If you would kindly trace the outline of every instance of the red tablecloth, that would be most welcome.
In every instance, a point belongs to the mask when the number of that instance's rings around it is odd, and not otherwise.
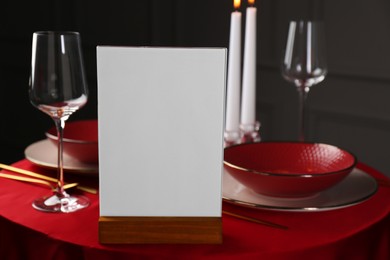
[[[289,230],[281,230],[245,221],[228,216],[223,215],[223,245],[101,245],[98,240],[98,228],[99,208],[98,195],[84,194],[91,199],[92,205],[86,209],[70,214],[57,214],[45,213],[34,210],[31,205],[33,199],[48,194],[48,189],[39,185],[19,182],[0,178],[0,259],[7,259],[290,259],[390,259],[390,187],[380,186],[376,194],[368,200],[358,205],[335,210],[318,212],[285,212],[249,209],[224,203],[223,208],[288,226]],[[39,172],[51,173],[31,164],[26,159],[15,164],[15,166]],[[381,174],[367,166],[359,164],[360,168],[379,179],[387,179]],[[97,185],[97,178],[76,176],[82,183],[87,182],[91,185]],[[73,176],[66,176],[67,180]]]

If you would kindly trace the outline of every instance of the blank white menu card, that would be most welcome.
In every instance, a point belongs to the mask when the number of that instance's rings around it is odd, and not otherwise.
[[[223,137],[226,66],[226,48],[165,48],[143,47],[121,47],[99,46],[97,51],[99,146],[100,216],[221,216],[222,199]]]

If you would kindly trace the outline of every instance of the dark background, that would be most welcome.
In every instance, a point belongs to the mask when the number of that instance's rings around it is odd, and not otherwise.
[[[296,140],[298,135],[298,98],[295,88],[281,78],[279,66],[286,38],[288,21],[292,19],[307,18],[324,20],[326,28],[329,74],[323,83],[313,87],[308,97],[306,118],[308,125],[306,134],[309,141],[324,142],[340,146],[351,151],[362,161],[380,170],[390,176],[390,63],[390,2],[386,0],[342,0],[257,0],[258,15],[257,92],[257,116],[261,123],[261,135],[263,140]],[[81,0],[69,0],[65,1],[51,0],[19,1],[2,0],[0,23],[2,27],[0,38],[0,76],[0,162],[10,163],[24,157],[23,151],[29,144],[44,138],[44,132],[53,125],[51,119],[30,104],[27,96],[30,67],[32,32],[42,30],[67,30],[78,31],[81,35],[90,92],[89,103],[69,119],[74,120],[97,117],[96,45],[146,46],[211,47],[228,47],[230,19],[233,0],[120,0],[103,1]],[[246,2],[244,1],[241,9],[244,19]]]

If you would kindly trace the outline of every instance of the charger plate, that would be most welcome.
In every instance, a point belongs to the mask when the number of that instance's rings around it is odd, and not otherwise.
[[[366,200],[376,193],[378,185],[374,178],[362,170],[355,168],[344,180],[332,187],[326,190],[309,197],[295,198],[291,198],[271,197],[259,194],[244,186],[225,171],[223,178],[223,198],[226,202],[241,206],[253,208],[283,211],[321,211],[332,210],[347,207],[358,204]]]

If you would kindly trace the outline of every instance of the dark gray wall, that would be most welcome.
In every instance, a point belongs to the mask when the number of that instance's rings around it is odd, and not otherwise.
[[[324,20],[326,27],[329,73],[324,82],[312,88],[307,101],[308,108],[306,118],[308,125],[306,134],[309,141],[330,143],[350,150],[362,161],[380,170],[390,176],[390,156],[387,148],[390,144],[390,2],[386,0],[346,0],[342,1],[328,0],[257,0],[258,14],[258,82],[257,113],[262,125],[261,132],[263,140],[296,140],[298,135],[298,98],[295,88],[281,77],[279,67],[287,33],[287,24],[290,19],[309,18]],[[4,0],[0,20],[3,29],[0,35],[1,64],[0,125],[0,161],[9,162],[22,158],[24,148],[29,144],[44,137],[43,132],[53,124],[48,117],[31,106],[27,94],[31,52],[31,37],[33,32],[39,30],[75,30],[81,33],[91,95],[88,105],[74,115],[71,120],[97,117],[95,49],[97,45],[150,46],[215,47],[228,47],[230,14],[232,10],[232,1],[224,0],[201,1],[195,0],[116,0],[111,1],[75,0],[62,1],[42,0],[20,2]]]

